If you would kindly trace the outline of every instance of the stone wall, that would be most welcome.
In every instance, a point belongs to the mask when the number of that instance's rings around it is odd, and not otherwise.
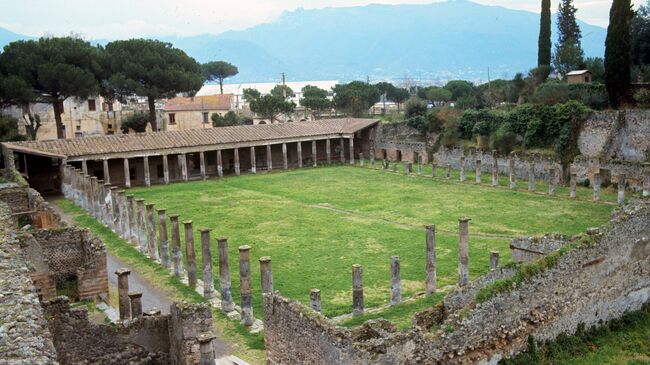
[[[211,309],[209,305],[199,304],[175,303],[170,308],[169,330],[170,348],[170,363],[173,365],[183,365],[198,364],[200,360],[200,349],[197,337],[200,333],[212,332],[212,324]]]
[[[565,236],[558,234],[548,234],[543,236],[533,237],[518,237],[511,240],[510,245],[510,249],[513,262],[527,262],[534,261],[543,257],[552,252],[557,251],[567,242],[568,238]]]
[[[27,364],[42,365],[57,364],[56,353],[48,327],[39,302],[38,293],[30,278],[30,265],[22,250],[18,241],[13,237],[9,226],[5,225],[9,220],[11,212],[9,207],[4,203],[0,203],[0,258],[0,287],[3,291],[0,295],[0,363],[5,364]]]
[[[561,256],[554,265],[507,292],[497,295],[479,305],[462,293],[476,288],[459,289],[454,293],[459,300],[445,301],[445,307],[430,311],[429,315],[436,317],[425,326],[416,326],[404,332],[395,332],[392,326],[382,321],[372,322],[354,330],[336,327],[319,314],[296,302],[283,298],[278,293],[265,296],[265,335],[269,364],[404,364],[427,363],[462,364],[495,364],[502,358],[516,354],[526,349],[528,336],[532,336],[539,341],[555,339],[561,333],[573,333],[582,322],[589,328],[621,316],[626,312],[640,309],[650,298],[650,219],[650,201],[638,201],[624,207],[614,215],[611,222],[591,237],[592,243],[585,243]],[[440,329],[431,328],[432,323],[438,324]],[[427,323],[420,315],[420,323]]]

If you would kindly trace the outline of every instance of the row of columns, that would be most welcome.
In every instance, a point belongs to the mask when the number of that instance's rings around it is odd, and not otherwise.
[[[187,162],[187,156],[184,152],[177,155],[178,166],[182,181],[189,181]],[[123,158],[124,180],[124,185],[127,189],[131,187],[131,175],[129,158]],[[143,156],[144,174],[144,181],[146,186],[151,186],[151,181],[149,159],[150,156]],[[163,180],[166,185],[170,182],[169,164],[168,155],[162,155],[163,165]],[[205,151],[199,152],[200,175],[202,179],[207,179]],[[266,164],[269,171],[273,170],[272,145],[265,145],[266,151]],[[102,160],[103,166],[103,172],[105,183],[111,184],[109,163],[109,159],[107,158]],[[236,175],[241,175],[239,148],[234,148],[234,171]],[[313,167],[317,167],[318,162],[317,149],[317,140],[311,140],[311,155],[313,163]],[[251,146],[250,149],[251,168],[250,172],[257,173],[255,146]],[[223,177],[222,150],[217,150],[217,173],[219,177]],[[287,143],[282,143],[283,167],[285,170],[289,167],[287,151]],[[303,163],[302,142],[296,142],[298,158],[298,166],[302,169]],[[354,138],[348,138],[349,149],[350,153],[349,160],[351,164],[354,164]],[[328,164],[332,163],[331,152],[331,139],[326,139],[326,159]],[[345,163],[345,138],[340,138],[340,159],[341,163]],[[88,175],[87,160],[81,160],[83,173]]]
[[[559,170],[554,167],[547,168],[548,181],[548,194],[553,195],[556,193]],[[620,172],[617,177],[617,183],[618,187],[617,196],[617,200],[619,204],[624,204],[625,198],[626,175]],[[601,197],[602,173],[599,171],[594,173],[592,184],[594,201],[599,201]],[[517,182],[515,170],[515,161],[513,157],[508,158],[509,189],[516,190]],[[536,177],[534,169],[534,165],[531,161],[527,166],[528,188],[529,192],[536,192]],[[497,154],[494,150],[492,154],[493,160],[491,171],[492,175],[492,186],[496,187],[499,186],[498,177],[499,172]],[[650,164],[644,164],[645,168],[643,187],[643,197],[650,196]],[[571,168],[570,179],[570,198],[577,198],[577,176],[572,166]],[[481,184],[482,160],[478,159],[475,162],[475,184]],[[466,181],[465,166],[466,158],[461,156],[460,163],[459,178],[460,182]],[[422,157],[418,155],[418,175],[422,175],[423,166]],[[404,166],[405,173],[410,174],[413,172],[411,162],[406,162]],[[431,163],[432,169],[432,177],[436,178],[438,164],[435,161]],[[451,164],[447,164],[445,172],[445,177],[450,180],[452,168]],[[385,158],[382,163],[382,169],[388,169],[390,164]],[[393,166],[393,172],[396,172],[396,163]],[[361,162],[360,166],[364,167]]]

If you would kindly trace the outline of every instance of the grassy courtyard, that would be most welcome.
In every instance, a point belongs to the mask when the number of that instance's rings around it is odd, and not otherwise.
[[[261,302],[258,257],[272,256],[275,289],[287,296],[307,303],[310,288],[321,288],[324,313],[330,317],[351,312],[351,264],[363,264],[366,308],[387,304],[389,297],[389,259],[392,254],[401,256],[404,298],[408,298],[424,290],[424,224],[436,224],[437,230],[438,288],[454,285],[457,279],[457,233],[458,217],[470,216],[470,271],[473,278],[485,273],[489,265],[489,251],[500,251],[503,264],[509,261],[509,238],[518,235],[533,235],[548,232],[559,232],[571,235],[607,221],[613,205],[582,200],[574,201],[559,195],[555,197],[493,188],[489,186],[426,178],[360,168],[339,166],[297,170],[279,173],[251,175],[133,189],[131,192],[171,214],[180,214],[180,220],[193,220],[195,230],[204,227],[213,228],[213,237],[222,236],[229,238],[233,292],[237,301],[239,287],[237,247],[244,244],[252,246],[255,315],[261,317]],[[408,318],[408,306],[395,312],[398,318]],[[414,311],[420,309],[421,305],[411,305]],[[589,195],[586,188],[581,195]],[[216,240],[212,251],[216,254]]]

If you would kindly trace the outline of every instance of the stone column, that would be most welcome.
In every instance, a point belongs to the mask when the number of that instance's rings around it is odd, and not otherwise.
[[[577,194],[576,195],[577,185],[577,176],[575,172],[571,172],[570,175],[570,198],[576,198]]]
[[[117,192],[119,188],[115,186],[110,187],[111,203],[111,226],[113,231],[119,235],[120,233],[119,210],[118,200],[118,196]]]
[[[460,160],[460,182],[464,182],[466,180],[465,171],[465,162],[466,158],[465,157],[461,157]]]
[[[130,300],[130,304],[131,318],[134,319],[139,317],[142,316],[143,312],[142,307],[142,301],[141,299],[143,294],[140,292],[132,292],[128,294],[128,296]]]
[[[197,279],[196,255],[195,251],[193,229],[191,219],[183,222],[184,226],[185,236],[185,251],[187,263],[187,273],[188,285],[192,288],[196,288]]]
[[[250,151],[251,171],[250,169],[251,173],[256,174],[256,164],[255,147],[251,145],[250,150]]]
[[[364,311],[363,283],[363,270],[361,265],[356,264],[352,266],[352,275],[353,297],[353,317],[363,315]]]
[[[261,282],[262,294],[269,294],[273,292],[273,279],[272,272],[271,257],[268,256],[264,256],[259,259],[261,276]]]
[[[266,147],[266,151],[267,163],[268,171],[272,171],[273,167],[272,160],[272,150],[271,145],[267,145]]]
[[[139,248],[140,252],[144,254],[147,253],[147,249],[148,245],[147,241],[146,230],[145,206],[144,199],[139,198],[135,200],[137,208],[137,227],[138,227],[137,231]]]
[[[494,149],[492,152],[492,157],[493,161],[492,166],[492,185],[493,187],[497,187],[499,183],[498,182],[498,152]]]
[[[236,148],[234,150],[234,163],[235,173],[238,177],[240,174],[240,167],[239,154],[239,150],[240,149]]]
[[[426,262],[425,267],[425,284],[426,294],[428,295],[432,294],[436,292],[436,250],[435,229],[435,225],[425,225],[426,242],[425,249],[426,254],[425,258]]]
[[[553,195],[555,194],[556,186],[556,172],[555,168],[551,167],[549,170],[549,189],[548,193],[551,195]]]
[[[87,185],[88,206],[89,214],[94,217],[96,215],[95,212],[95,181],[97,178],[93,176],[86,175]]]
[[[104,223],[109,229],[113,229],[113,214],[112,205],[111,188],[111,184],[105,182],[104,187],[104,203],[105,201],[104,208]]]
[[[210,234],[211,230],[207,228],[202,228],[204,229],[200,229],[201,240],[202,266],[203,280],[204,298],[208,299],[212,299],[215,295],[214,288],[214,277],[212,265],[212,256],[210,240]]]
[[[282,143],[283,164],[284,171],[288,169],[288,160],[287,151],[287,147],[286,143]]]
[[[230,312],[234,310],[234,304],[231,289],[231,284],[229,268],[228,249],[228,243],[226,238],[217,238],[218,246],[220,285],[220,289],[222,304],[222,310],[226,312]]]
[[[119,234],[120,238],[128,241],[130,239],[128,209],[126,201],[125,192],[124,190],[118,190],[117,193],[117,199],[119,215],[119,218],[117,223],[119,227]]]
[[[310,294],[310,307],[314,310],[320,313],[322,309],[321,306],[321,293],[319,289],[311,289]]]
[[[137,244],[137,228],[135,214],[134,195],[131,194],[126,196],[127,202],[128,226],[129,226],[128,233],[128,240],[133,244]]]
[[[84,159],[81,161],[82,167],[82,172],[85,176],[86,175],[88,174],[87,161],[88,160]]]
[[[528,191],[533,193],[536,189],[535,185],[536,181],[535,180],[534,165],[531,161],[528,164]]]
[[[418,162],[417,160],[418,166],[418,175],[421,176],[423,172],[423,159],[421,155],[419,153],[418,155]]]
[[[643,164],[643,196],[644,198],[650,196],[650,162],[647,162]]]
[[[618,204],[623,205],[625,202],[625,191],[626,177],[624,173],[619,173],[618,176],[618,184],[617,182],[618,188]]]
[[[510,189],[516,189],[516,182],[515,161],[515,156],[514,151],[512,154],[511,152],[509,159],[508,158],[509,170],[509,185]]]
[[[223,169],[222,158],[222,154],[221,150],[217,150],[217,170],[218,176],[219,178],[223,177]]]
[[[328,165],[331,164],[331,143],[330,139],[326,139],[326,160]]]
[[[312,140],[312,153],[313,167],[317,167],[317,145],[315,140]]]
[[[481,182],[481,167],[482,161],[479,159],[476,160],[475,173],[475,180],[476,184],[480,184]]]
[[[302,155],[302,151],[301,142],[297,142],[297,149],[298,163],[298,167],[301,168],[303,167]]]
[[[169,184],[170,180],[169,171],[168,157],[167,155],[163,155],[162,157],[163,161],[163,168],[164,182],[165,184]]]
[[[451,177],[451,173],[452,167],[451,169],[451,164],[447,164],[446,171],[446,179],[450,179]]]
[[[397,172],[397,162],[395,162],[392,166],[392,172],[395,173]]]
[[[200,360],[200,365],[214,365],[216,356],[212,344],[213,339],[216,337],[214,334],[207,332],[209,333],[202,333],[197,336],[197,341],[199,342]]]
[[[123,161],[124,168],[125,186],[130,189],[131,185],[130,170],[129,166],[129,162],[128,158],[124,158]]]
[[[207,177],[206,170],[206,168],[205,151],[200,151],[199,155],[200,159],[200,171],[201,177],[204,181]]]
[[[161,265],[165,268],[170,269],[169,249],[169,245],[167,229],[166,216],[166,209],[158,209],[158,235],[160,250]]]
[[[459,286],[464,286],[468,284],[469,280],[468,249],[469,251],[468,234],[468,226],[470,219],[468,218],[459,218],[459,237],[460,235],[459,244]]]
[[[120,268],[114,273],[117,275],[118,287],[119,313],[121,320],[126,320],[130,318],[130,302],[128,294],[129,292],[129,285],[128,278],[131,271],[125,268]]]
[[[179,216],[175,214],[170,215],[171,229],[172,256],[173,275],[180,278],[182,271],[182,256],[180,240],[179,223]]]
[[[436,178],[437,176],[437,163],[434,161],[433,160],[431,164],[432,168],[432,178]]]
[[[370,164],[373,169],[375,168],[375,153],[374,148],[371,148],[369,152],[370,156],[369,155],[370,160]]]
[[[390,301],[390,305],[397,305],[401,303],[402,299],[401,286],[400,263],[400,256],[391,256],[390,263],[390,275],[391,273],[390,286],[391,294]]]
[[[250,269],[250,245],[239,246],[239,258],[240,280],[241,310],[242,319],[241,323],[246,326],[251,326],[254,321],[253,314]]]
[[[180,166],[181,176],[183,181],[188,181],[187,157],[185,153],[183,153],[178,155],[178,162]]]
[[[594,201],[598,201],[600,200],[601,190],[601,178],[600,171],[599,171],[595,173],[594,172],[593,191],[593,199]]]
[[[354,165],[355,158],[354,155],[354,137],[350,137],[352,138],[349,138],[350,157],[350,164],[353,165]]]
[[[157,246],[156,229],[156,225],[154,211],[154,204],[146,204],[147,220],[147,231],[149,251],[149,257],[153,260],[159,260],[159,255]]]
[[[144,178],[145,186],[149,187],[150,185],[151,187],[150,169],[149,160],[148,156],[144,156],[143,159],[143,163],[144,169],[143,167],[144,174]]]
[[[490,256],[490,271],[493,271],[497,269],[499,265],[499,252],[497,251],[491,251]]]
[[[104,181],[108,184],[112,183],[111,182],[110,177],[110,173],[109,168],[108,159],[104,159],[103,161],[103,165]]]
[[[101,214],[101,187],[98,178],[92,175],[91,181],[93,196],[93,216],[98,220],[100,220]]]

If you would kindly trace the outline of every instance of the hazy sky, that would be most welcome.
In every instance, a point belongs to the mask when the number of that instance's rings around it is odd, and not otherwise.
[[[76,0],[51,1],[39,0],[0,0],[0,26],[18,33],[36,36],[46,34],[63,35],[71,33],[80,34],[87,38],[105,38],[110,39],[140,36],[171,35],[191,35],[205,33],[218,33],[231,29],[241,29],[272,20],[286,10],[293,10],[300,7],[307,8],[337,7],[381,3],[399,4],[404,3],[430,3],[436,1],[428,0],[270,0],[118,0],[96,2]],[[579,18],[589,23],[604,26],[608,24],[608,15],[612,0],[575,0]],[[479,3],[539,12],[540,0],[474,0]],[[552,0],[552,6],[554,10],[559,0]],[[635,0],[639,3],[647,0]]]

